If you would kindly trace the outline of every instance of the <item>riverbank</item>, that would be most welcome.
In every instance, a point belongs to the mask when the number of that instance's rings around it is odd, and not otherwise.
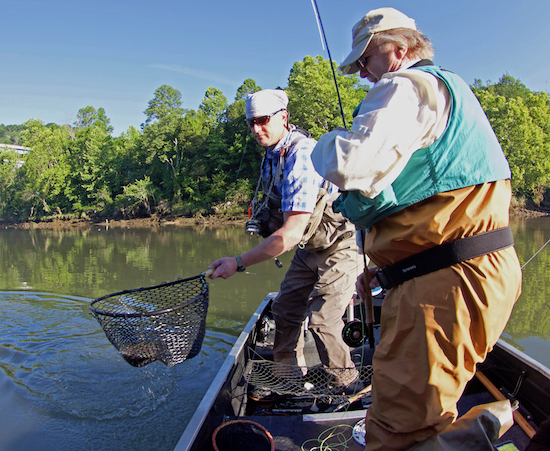
[[[167,225],[180,226],[207,227],[221,227],[236,224],[243,224],[248,220],[246,216],[228,218],[227,216],[215,215],[207,216],[197,215],[193,217],[165,216],[153,216],[148,217],[127,219],[115,219],[95,220],[83,218],[79,219],[68,219],[50,218],[46,220],[27,221],[17,222],[0,222],[0,228],[37,229],[67,229],[84,228],[93,226],[106,227],[138,228],[153,227],[158,227]],[[521,218],[525,219],[529,218],[550,216],[550,210],[543,209],[535,206],[512,208],[510,212],[510,218]]]
[[[199,215],[190,218],[186,217],[167,216],[163,217],[153,216],[142,218],[122,219],[118,220],[112,219],[107,219],[99,221],[84,218],[78,219],[68,219],[50,218],[45,220],[14,222],[0,222],[0,228],[35,229],[69,229],[84,228],[93,226],[104,227],[139,228],[152,227],[158,227],[168,225],[202,227],[216,227],[225,226],[233,224],[243,224],[247,221],[245,216],[233,218],[229,218],[221,216],[205,216]]]

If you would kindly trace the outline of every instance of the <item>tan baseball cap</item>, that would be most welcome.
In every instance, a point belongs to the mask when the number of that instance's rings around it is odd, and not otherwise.
[[[352,74],[358,72],[359,69],[355,63],[362,55],[368,46],[374,34],[383,31],[399,28],[405,28],[417,30],[415,21],[399,11],[393,8],[379,8],[369,12],[358,22],[354,26],[352,30],[352,50],[348,57],[340,64],[339,70],[346,74]]]

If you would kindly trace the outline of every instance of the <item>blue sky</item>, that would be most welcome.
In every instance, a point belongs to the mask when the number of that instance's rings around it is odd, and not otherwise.
[[[30,118],[61,124],[74,122],[78,110],[89,105],[104,108],[117,136],[132,125],[138,128],[145,119],[143,112],[158,86],[167,84],[182,92],[183,108],[198,109],[208,86],[219,88],[232,103],[237,88],[249,77],[263,88],[285,87],[292,64],[307,55],[328,57],[322,45],[310,0],[177,0],[88,0],[0,0],[2,27],[0,91],[0,124],[22,124]],[[351,50],[351,27],[369,10],[385,6],[395,7],[416,20],[417,25],[433,42],[436,52],[435,63],[457,73],[470,85],[475,78],[495,82],[505,73],[519,79],[532,91],[550,91],[550,58],[547,51],[550,41],[550,2],[546,0],[454,0],[398,0],[394,1],[316,0],[333,60],[340,63]]]

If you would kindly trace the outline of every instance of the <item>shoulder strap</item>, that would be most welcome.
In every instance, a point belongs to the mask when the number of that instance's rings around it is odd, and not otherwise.
[[[289,143],[288,147],[292,147],[293,146],[299,141],[305,138],[311,138],[311,134],[306,130],[300,127],[294,126],[292,127],[294,128],[289,131],[294,131],[298,132]]]
[[[435,65],[432,60],[426,59],[422,59],[410,67],[411,68],[426,66],[433,66]]]
[[[322,221],[324,212],[330,197],[329,188],[330,184],[326,179],[319,191],[315,208],[309,221],[308,225],[302,238],[298,246],[303,249],[315,233],[321,222]]]
[[[292,140],[283,146],[280,153],[280,158],[285,158],[287,149],[293,147],[296,143],[302,139],[307,138],[311,138],[311,134],[306,130],[300,127],[295,126],[291,123],[289,131],[291,133],[294,131],[299,132],[292,139]]]

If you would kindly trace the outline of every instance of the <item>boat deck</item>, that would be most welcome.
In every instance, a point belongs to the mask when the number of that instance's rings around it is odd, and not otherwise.
[[[273,296],[268,295],[245,328],[176,447],[175,451],[213,451],[212,438],[218,428],[235,419],[260,425],[272,436],[276,451],[305,451],[315,449],[332,449],[363,450],[365,446],[357,442],[363,438],[357,432],[371,402],[368,393],[335,411],[334,405],[342,407],[341,400],[334,392],[321,393],[317,391],[324,383],[316,379],[312,384],[315,388],[303,390],[310,375],[314,375],[320,364],[314,340],[307,334],[305,351],[308,373],[304,378],[281,377],[298,388],[296,392],[283,393],[268,401],[249,395],[252,387],[250,382],[258,364],[267,366],[271,375],[274,365],[271,352],[273,341],[274,327],[269,324],[269,301]],[[540,424],[549,415],[550,401],[550,371],[500,341],[488,360],[481,368],[507,398],[521,400],[519,412],[530,425]],[[474,378],[468,385],[458,405],[460,416],[475,406],[494,402],[495,398],[478,379]],[[530,439],[524,429],[517,422],[494,444],[503,451],[524,451]],[[370,385],[369,372],[364,370],[370,367],[374,350],[368,342],[352,350],[352,360],[361,370],[361,377],[365,386]],[[234,449],[260,451],[257,447],[239,447]],[[379,329],[375,327],[375,343],[379,341]]]

